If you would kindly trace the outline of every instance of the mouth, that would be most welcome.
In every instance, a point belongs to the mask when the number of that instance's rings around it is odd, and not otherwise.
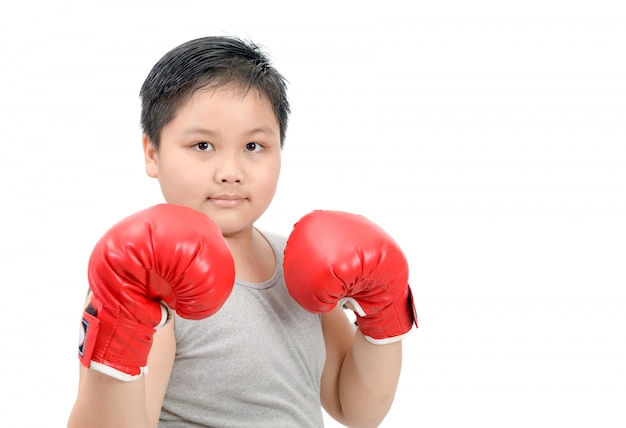
[[[243,203],[246,199],[245,197],[238,195],[215,195],[217,196],[207,198],[211,203],[220,208],[230,208],[235,207]]]

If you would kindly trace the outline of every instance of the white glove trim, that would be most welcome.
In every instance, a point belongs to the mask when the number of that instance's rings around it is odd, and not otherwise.
[[[132,381],[137,379],[148,372],[148,367],[141,367],[139,375],[131,375],[118,370],[106,365],[97,362],[91,361],[89,368],[104,374],[122,381],[127,382]]]
[[[158,330],[167,324],[167,323],[172,317],[172,312],[168,305],[164,302],[162,301],[160,302],[162,315],[160,323],[153,328],[156,330]]]
[[[360,305],[354,298],[350,297],[343,297],[339,302],[339,306],[343,307],[347,309],[350,309],[357,313],[359,316],[363,317],[367,315],[364,311]],[[349,303],[353,306],[345,306],[346,303]]]
[[[371,337],[364,335],[367,341],[375,345],[383,345],[393,343],[402,340],[412,332],[412,330],[409,330],[409,331],[405,333],[398,336],[391,337],[382,339],[375,339]]]

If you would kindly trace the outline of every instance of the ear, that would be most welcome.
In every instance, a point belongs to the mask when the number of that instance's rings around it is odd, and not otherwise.
[[[142,142],[145,160],[146,172],[148,176],[154,178],[158,178],[158,167],[157,152],[154,146],[149,138],[145,133],[142,137]]]

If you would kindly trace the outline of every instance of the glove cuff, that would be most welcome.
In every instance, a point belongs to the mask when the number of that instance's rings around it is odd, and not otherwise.
[[[368,315],[363,310],[361,306],[355,300],[351,299],[355,307],[356,323],[360,331],[369,342],[376,345],[382,345],[396,342],[402,340],[411,332],[413,325],[417,328],[417,316],[414,301],[410,287],[408,287],[408,293],[407,298],[388,305],[379,311]]]
[[[78,353],[81,364],[86,367],[123,381],[131,381],[136,379],[147,372],[146,362],[151,345],[155,327],[139,323],[135,320],[119,318],[117,313],[110,311],[93,295],[91,301],[84,312],[81,324]],[[170,312],[166,306],[161,304],[159,326],[168,319]]]

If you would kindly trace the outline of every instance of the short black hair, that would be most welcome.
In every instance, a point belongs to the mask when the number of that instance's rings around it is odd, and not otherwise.
[[[267,54],[255,43],[231,36],[209,36],[188,41],[167,52],[152,68],[142,86],[140,92],[142,109],[141,114],[141,125],[144,132],[158,151],[161,132],[165,125],[171,121],[182,104],[199,89],[208,87],[217,88],[234,85],[245,91],[255,89],[268,100],[271,105],[280,129],[280,145],[284,144],[290,108],[287,96],[287,81],[272,65]]]

